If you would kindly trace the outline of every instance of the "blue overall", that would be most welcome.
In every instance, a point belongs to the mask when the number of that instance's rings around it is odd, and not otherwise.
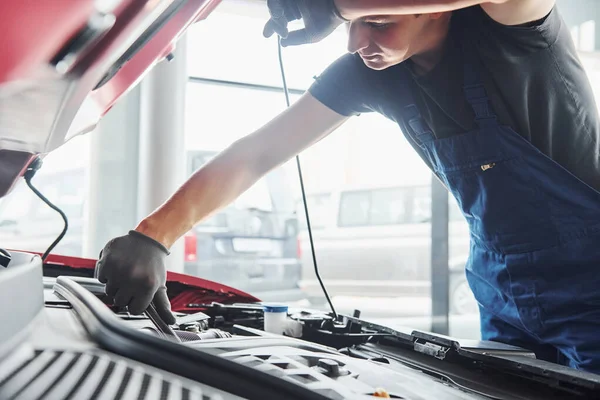
[[[464,94],[475,115],[475,129],[460,135],[437,140],[418,110],[409,89],[402,113],[408,135],[422,148],[434,172],[455,197],[470,227],[470,252],[466,267],[467,280],[480,306],[482,339],[502,342],[527,348],[535,352],[538,358],[600,374],[600,194],[540,151],[510,128],[499,123],[490,105],[479,73],[484,67],[469,46],[464,46]],[[414,85],[412,79],[406,75],[405,85]]]

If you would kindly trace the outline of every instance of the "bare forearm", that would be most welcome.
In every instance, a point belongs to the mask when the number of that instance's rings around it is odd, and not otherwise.
[[[335,4],[340,12],[346,19],[351,20],[370,15],[397,15],[420,14],[443,12],[455,10],[483,3],[502,3],[507,0],[335,0]]]
[[[171,247],[176,240],[187,232],[196,224],[232,202],[255,183],[263,174],[257,169],[240,142],[236,142],[191,176],[167,201],[151,214],[139,223],[135,229],[163,243],[167,248]]]
[[[153,213],[140,222],[136,230],[147,235],[169,247],[196,224],[233,201],[271,170],[281,165],[298,153],[326,136],[349,118],[337,114],[306,93],[284,112],[256,131],[237,141],[196,172],[175,194]]]

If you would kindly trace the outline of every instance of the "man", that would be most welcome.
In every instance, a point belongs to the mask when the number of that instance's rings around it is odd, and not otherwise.
[[[287,45],[319,41],[344,21],[349,25],[348,53],[334,62],[293,106],[256,131],[232,144],[188,180],[168,201],[141,222],[133,231],[106,244],[98,265],[98,276],[118,305],[128,305],[132,312],[142,312],[153,297],[167,322],[173,322],[164,288],[166,250],[196,223],[235,199],[266,173],[331,133],[353,115],[374,110],[397,122],[408,141],[457,199],[470,226],[471,248],[466,268],[469,283],[480,305],[482,338],[521,346],[534,350],[539,358],[570,365],[574,368],[600,373],[600,293],[598,289],[600,261],[600,195],[599,120],[593,94],[568,31],[551,0],[321,0],[271,0],[269,5],[272,17],[265,28],[267,37],[277,31]],[[302,18],[307,29],[287,33],[287,22]]]

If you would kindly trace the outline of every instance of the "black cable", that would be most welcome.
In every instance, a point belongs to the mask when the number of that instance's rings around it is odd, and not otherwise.
[[[29,188],[45,203],[51,208],[56,211],[60,214],[64,222],[64,227],[61,233],[47,249],[42,256],[42,262],[45,262],[50,253],[63,238],[65,236],[68,229],[68,221],[67,217],[63,211],[52,203],[40,192],[35,188],[31,182],[31,180],[39,168],[41,168],[42,162],[40,158],[36,158],[28,167],[24,175],[24,178]]]
[[[316,275],[317,278],[330,307],[336,321],[338,320],[338,316],[324,284],[319,273],[313,238],[305,190],[299,155],[295,155],[302,196],[306,218],[307,228],[309,236],[312,258]],[[290,107],[289,90],[288,90],[283,61],[282,53],[281,38],[278,39],[278,55],[284,92],[287,106]]]

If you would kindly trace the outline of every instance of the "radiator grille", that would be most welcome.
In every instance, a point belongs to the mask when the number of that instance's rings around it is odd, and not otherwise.
[[[146,400],[223,400],[220,395],[203,395],[201,387],[191,386],[176,379],[167,380],[159,374],[147,373],[148,369],[142,369],[136,365],[125,360],[113,360],[107,355],[94,353],[44,350],[31,353],[26,357],[14,358],[0,364],[0,399],[30,400],[28,399],[65,400],[105,400],[133,399]]]

